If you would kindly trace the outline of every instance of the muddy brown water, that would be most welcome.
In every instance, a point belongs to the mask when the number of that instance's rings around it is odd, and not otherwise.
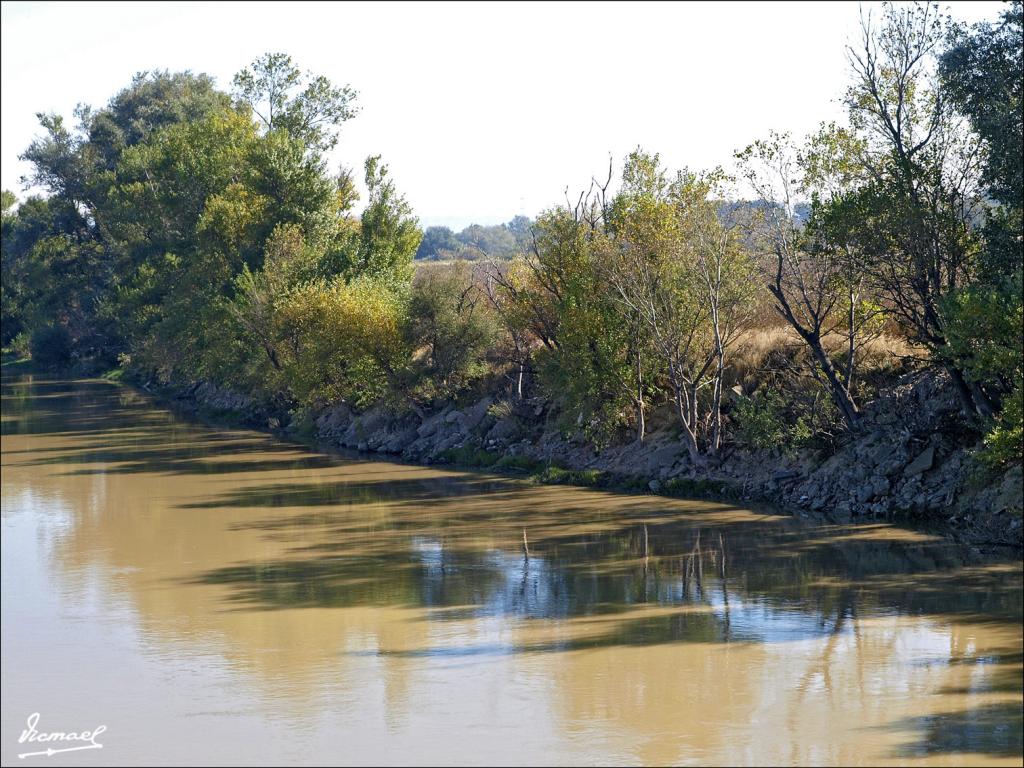
[[[828,526],[729,505],[527,484],[516,479],[320,454],[260,433],[191,424],[128,388],[100,380],[66,380],[21,374],[4,376],[2,405],[2,764],[525,764],[1020,765],[1022,761],[1022,579],[1019,553],[983,557],[938,538],[884,525]],[[18,742],[34,712],[37,733],[78,732],[106,725],[96,748],[19,758],[20,754],[86,742]]]

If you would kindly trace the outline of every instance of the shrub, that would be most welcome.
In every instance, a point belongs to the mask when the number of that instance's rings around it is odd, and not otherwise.
[[[406,343],[415,355],[414,366],[422,399],[447,398],[455,396],[487,372],[486,354],[493,345],[497,330],[493,312],[474,280],[472,269],[462,261],[449,266],[425,268],[419,271],[413,284],[403,331]]]
[[[513,412],[512,404],[506,400],[500,400],[488,406],[487,415],[497,421],[502,420],[511,416]]]
[[[985,465],[994,470],[1004,469],[1014,464],[1021,464],[1024,453],[1024,381],[1018,380],[1016,387],[1004,400],[1002,411],[985,438],[984,447],[979,457]]]
[[[31,334],[27,331],[22,331],[15,336],[11,342],[11,349],[15,352],[18,357],[23,359],[31,356]]]
[[[443,462],[453,464],[470,467],[491,467],[501,458],[499,453],[477,448],[470,446],[461,447],[448,449],[442,452],[439,457]]]
[[[542,468],[542,463],[526,456],[518,456],[508,454],[500,458],[494,466],[500,469],[527,472],[537,472]]]
[[[738,427],[738,439],[749,448],[768,449],[780,446],[787,440],[787,432],[782,413],[782,398],[777,392],[769,390],[757,397],[741,399],[735,406],[734,417]]]
[[[761,450],[777,449],[786,452],[805,447],[818,435],[813,422],[815,414],[820,411],[826,425],[834,407],[827,398],[817,398],[808,414],[802,403],[788,403],[777,390],[763,390],[758,396],[740,399],[733,411],[733,418],[737,426],[737,438],[740,443],[749,448]]]
[[[296,287],[275,308],[273,321],[275,337],[284,341],[279,344],[282,375],[299,403],[306,406],[316,406],[339,401],[349,402],[359,408],[367,408],[385,398],[403,375],[408,353],[399,330],[404,310],[401,295],[379,281],[361,278],[350,283],[318,280]]]

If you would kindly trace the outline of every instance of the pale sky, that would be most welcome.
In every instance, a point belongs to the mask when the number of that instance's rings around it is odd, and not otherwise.
[[[578,190],[606,170],[608,153],[620,159],[638,145],[659,153],[670,168],[728,165],[734,152],[773,129],[803,135],[825,120],[842,118],[839,98],[847,79],[844,43],[856,39],[858,2],[564,3],[2,3],[2,132],[2,186],[23,195],[19,179],[28,169],[17,158],[38,131],[35,112],[54,111],[69,117],[78,101],[101,107],[141,69],[189,70],[208,73],[227,91],[233,74],[265,51],[287,52],[300,67],[358,89],[361,114],[344,125],[332,162],[360,168],[366,155],[380,153],[423,224],[501,223],[520,213],[531,215],[562,200],[566,186]],[[945,5],[955,18],[971,21],[997,18],[1001,2],[953,2]]]

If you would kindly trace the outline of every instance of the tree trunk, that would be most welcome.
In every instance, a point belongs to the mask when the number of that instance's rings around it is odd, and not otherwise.
[[[857,407],[846,388],[840,380],[832,364],[822,346],[819,338],[812,335],[804,337],[811,349],[816,361],[828,380],[831,396],[848,428],[853,428],[857,421],[859,414]]]
[[[275,350],[270,345],[265,343],[264,348],[269,360],[275,369],[276,370],[280,371],[282,368],[279,362],[277,354]]]
[[[721,437],[721,408],[722,386],[724,374],[724,361],[725,351],[722,341],[718,317],[717,306],[713,313],[713,326],[715,347],[716,363],[711,409],[712,433],[709,448],[709,454],[716,454],[720,445]]]
[[[641,355],[639,349],[637,351],[637,414],[637,441],[643,444],[645,435],[645,421],[643,391],[642,367],[641,362]]]
[[[852,394],[852,384],[854,372],[855,358],[856,316],[855,310],[856,294],[851,290],[849,294],[848,333],[848,343],[847,358],[845,374],[845,386],[847,394]]]
[[[700,454],[694,430],[688,417],[689,409],[688,404],[684,406],[684,394],[683,389],[679,383],[672,381],[678,418],[683,431],[684,443],[687,449],[689,457],[695,466],[703,466],[703,458]]]
[[[719,448],[721,441],[721,410],[722,382],[724,374],[724,351],[719,353],[719,360],[717,364],[713,390],[712,405],[712,432],[709,453],[716,454]]]
[[[950,376],[956,389],[964,415],[971,424],[977,425],[978,417],[990,418],[994,410],[990,401],[975,383],[967,381],[960,370],[952,364],[945,364],[945,368]]]

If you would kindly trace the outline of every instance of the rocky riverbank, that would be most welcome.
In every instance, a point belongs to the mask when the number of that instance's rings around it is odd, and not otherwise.
[[[396,415],[377,407],[359,414],[342,404],[300,421],[290,420],[289,413],[273,413],[245,395],[220,389],[209,383],[196,383],[162,392],[209,415],[231,415],[250,425],[279,430],[327,446],[387,454],[421,464],[442,463],[530,473],[543,482],[563,482],[673,495],[770,502],[796,514],[841,522],[876,520],[895,521],[927,527],[973,543],[1022,546],[1022,474],[1019,466],[997,477],[986,475],[970,454],[975,439],[962,427],[955,394],[942,373],[920,372],[906,376],[865,409],[859,429],[831,455],[807,451],[791,457],[777,452],[728,451],[710,466],[694,467],[670,424],[650,434],[643,443],[631,442],[596,450],[579,435],[567,435],[557,428],[546,403],[540,400],[498,400],[488,396],[461,408],[451,404],[422,416],[410,411]]]

